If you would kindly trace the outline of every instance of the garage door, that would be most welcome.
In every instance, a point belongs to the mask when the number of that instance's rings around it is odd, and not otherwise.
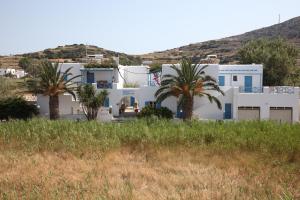
[[[238,120],[259,120],[260,118],[260,108],[258,107],[238,107]]]
[[[282,122],[286,122],[291,123],[292,121],[292,108],[290,107],[270,107],[270,120],[272,120]]]

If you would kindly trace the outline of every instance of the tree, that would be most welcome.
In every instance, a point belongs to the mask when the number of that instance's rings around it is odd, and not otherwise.
[[[289,44],[284,40],[280,38],[276,39],[260,39],[251,41],[247,43],[239,50],[240,62],[244,64],[261,63],[264,65],[263,82],[264,85],[274,86],[279,85],[283,85],[288,77],[292,69],[296,65],[296,61],[298,53],[297,49],[293,46]]]
[[[290,85],[295,86],[293,87],[298,86],[300,86],[300,69],[299,67],[295,67],[295,68],[290,71],[292,71],[288,76],[287,84],[288,83]]]
[[[220,101],[214,96],[209,91],[216,91],[224,96],[224,93],[219,87],[215,79],[210,76],[205,75],[204,69],[210,65],[206,65],[201,67],[197,64],[193,64],[190,60],[183,59],[181,62],[180,67],[173,65],[171,67],[178,75],[167,74],[163,75],[160,88],[156,91],[155,95],[157,99],[157,102],[161,102],[167,98],[171,96],[175,96],[178,100],[178,106],[182,106],[183,112],[183,120],[190,120],[192,116],[193,112],[193,108],[194,96],[207,97],[211,103],[215,102],[220,110],[222,107]]]
[[[49,100],[50,120],[54,120],[59,118],[59,95],[64,94],[62,93],[67,93],[71,94],[75,99],[76,97],[74,91],[76,87],[72,81],[81,75],[75,76],[65,81],[65,77],[69,77],[73,75],[70,73],[71,67],[66,70],[63,73],[59,67],[59,63],[55,63],[54,65],[48,61],[43,61],[41,67],[41,71],[39,77],[31,79],[26,82],[27,86],[32,93],[41,94],[45,96],[49,96]]]
[[[101,106],[103,106],[104,102],[108,95],[108,92],[105,90],[103,90],[99,93],[97,93],[97,92],[93,85],[89,84],[84,84],[86,85],[82,85],[78,86],[77,91],[78,98],[80,102],[82,105],[84,113],[88,121],[89,120],[93,120],[97,118],[98,111]]]
[[[14,81],[4,76],[0,76],[0,95],[1,93],[0,99],[3,98],[5,98],[10,97],[15,95],[15,91],[17,86],[16,86],[15,82],[12,82]]]
[[[24,57],[20,59],[18,64],[19,66],[20,67],[26,71],[27,71],[28,67],[32,64],[32,59],[30,58]]]
[[[38,77],[41,70],[41,67],[40,67],[45,60],[36,59],[25,57],[24,57],[19,60],[19,67],[20,67],[26,71],[27,73],[33,77]]]
[[[30,104],[20,97],[8,97],[10,98],[0,99],[0,121],[5,119],[7,121],[10,119],[21,119],[25,120],[31,118],[36,115],[38,114],[38,110],[36,106]]]

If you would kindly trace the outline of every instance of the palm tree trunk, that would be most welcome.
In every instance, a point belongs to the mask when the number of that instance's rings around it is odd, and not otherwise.
[[[186,98],[186,99],[183,105],[183,119],[184,121],[189,120],[191,120],[193,112],[193,97],[190,97]]]
[[[50,116],[50,120],[55,120],[59,118],[59,96],[57,95],[55,96],[50,96],[49,99],[49,104]]]

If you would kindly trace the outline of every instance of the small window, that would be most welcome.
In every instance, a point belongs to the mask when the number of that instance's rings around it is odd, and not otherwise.
[[[233,77],[233,81],[237,81],[237,76],[235,74]]]

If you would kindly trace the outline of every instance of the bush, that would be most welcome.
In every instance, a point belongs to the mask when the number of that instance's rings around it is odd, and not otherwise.
[[[173,118],[173,114],[171,110],[166,107],[156,108],[149,106],[145,106],[147,107],[144,107],[138,115],[138,117],[142,118],[143,117],[147,117],[156,116],[160,118],[172,119]]]
[[[22,98],[20,97],[11,97],[9,98],[8,98],[0,100],[0,120],[18,119],[22,119],[25,120],[33,117],[33,116],[38,114],[38,110],[36,106],[28,103]]]

